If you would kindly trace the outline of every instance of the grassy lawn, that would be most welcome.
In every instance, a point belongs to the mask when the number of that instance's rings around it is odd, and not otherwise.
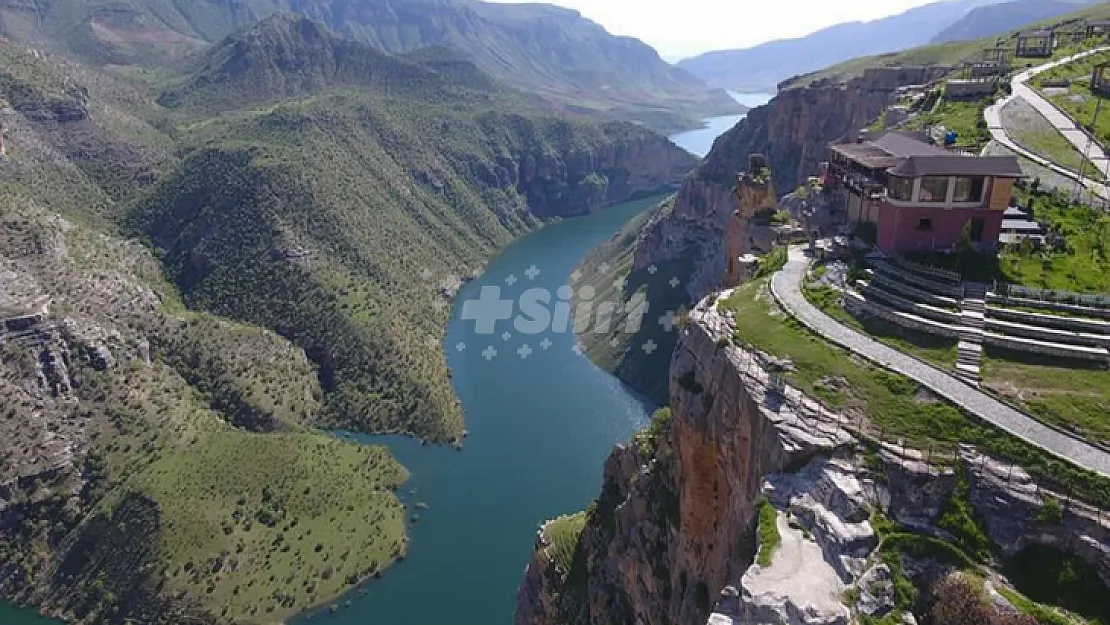
[[[1011,131],[1007,129],[1008,133],[1018,145],[1063,167],[1076,172],[1080,172],[1087,178],[1099,181],[1105,181],[1105,176],[1057,130],[1050,125],[1044,128],[1022,128]],[[1092,148],[1092,154],[1097,153],[1097,148]]]
[[[1030,354],[1016,354],[988,348],[982,371],[984,385],[994,392],[1021,406],[1030,413],[1046,422],[1069,430],[1095,441],[1110,445],[1110,372],[1102,368],[1084,367],[1082,363],[1066,362],[1053,359],[1039,359]]]
[[[912,129],[922,130],[935,125],[943,125],[950,131],[958,132],[957,146],[977,149],[990,141],[990,134],[982,111],[993,102],[993,98],[988,98],[977,101],[950,100],[942,97],[931,111],[925,112],[913,120],[908,126]]]
[[[1048,223],[1050,228],[1062,234],[1067,240],[1067,248],[1059,250],[1007,249],[999,255],[999,270],[1002,277],[1012,283],[1031,287],[1073,291],[1085,293],[1110,293],[1110,216],[1092,207],[1070,203],[1059,195],[1018,191],[1022,206],[1032,206],[1036,219]]]
[[[791,384],[835,409],[842,410],[852,422],[862,418],[866,429],[875,434],[881,432],[888,441],[901,436],[908,444],[924,448],[939,446],[947,451],[957,442],[973,444],[993,455],[1014,461],[1048,483],[1110,506],[1110,482],[1090,472],[1065,463],[962,412],[947,402],[936,399],[906,377],[889,372],[834,346],[813,334],[797,321],[784,315],[772,300],[764,279],[739,287],[729,299],[719,304],[722,309],[734,312],[738,321],[735,337],[736,342],[792,360],[794,370],[782,374]]]

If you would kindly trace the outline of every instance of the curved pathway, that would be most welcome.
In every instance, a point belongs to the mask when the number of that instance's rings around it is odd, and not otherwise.
[[[908,377],[980,418],[1030,443],[1081,466],[1098,472],[1105,476],[1110,476],[1110,454],[1046,425],[992,397],[972,388],[951,375],[883,344],[841,324],[818,309],[806,300],[801,288],[809,263],[802,247],[790,248],[788,262],[784,269],[776,273],[771,280],[771,288],[775,298],[789,313],[821,336],[867,359]]]
[[[1006,133],[1001,120],[1002,109],[1015,98],[1021,98],[1030,104],[1056,128],[1075,148],[1079,153],[1088,157],[1089,161],[1105,175],[1110,178],[1110,160],[1101,146],[1060,109],[1027,84],[1030,78],[1038,74],[1101,52],[1110,51],[1110,46],[1102,46],[1055,61],[1028,69],[1014,76],[1011,82],[1012,94],[997,101],[984,111],[984,117],[993,139],[1015,152],[1070,179],[1078,181],[1082,178],[1079,173],[1060,166],[1039,155],[1023,148]],[[1110,201],[1110,186],[1082,177],[1084,187],[1101,198]]]

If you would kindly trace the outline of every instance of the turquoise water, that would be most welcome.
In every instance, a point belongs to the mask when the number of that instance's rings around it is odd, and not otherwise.
[[[619,230],[626,222],[658,199],[621,204],[589,217],[553,224],[515,242],[490,263],[484,275],[461,289],[444,344],[455,388],[464,407],[469,435],[463,451],[440,447],[425,447],[408,438],[356,436],[359,441],[387,444],[413,476],[401,494],[421,519],[412,527],[409,557],[386,570],[382,578],[336,603],[344,607],[335,614],[321,613],[293,621],[345,625],[424,625],[445,619],[456,625],[509,625],[512,621],[516,591],[529,558],[538,526],[544,519],[583,509],[599,492],[602,464],[615,443],[624,441],[645,424],[653,408],[649,401],[574,352],[574,335],[549,331],[540,335],[521,336],[509,321],[500,321],[491,335],[477,335],[473,322],[461,320],[462,303],[476,298],[484,286],[499,286],[503,298],[514,299],[528,289],[541,288],[554,292],[569,281],[575,266],[594,247]],[[708,119],[706,128],[671,138],[696,155],[707,154],[715,138],[743,116]],[[31,612],[0,605],[0,625],[41,625],[54,622]],[[522,359],[517,351],[527,342],[532,352]],[[540,273],[527,276],[533,265]]]
[[[746,115],[737,115],[716,117],[706,119],[702,128],[676,134],[670,137],[675,144],[700,157],[706,156],[709,152],[715,139],[738,123]],[[730,92],[730,95],[740,103],[750,107],[762,105],[772,98],[772,94],[743,94]]]
[[[7,604],[0,603],[0,625],[58,625],[59,621],[39,616],[38,613],[32,610],[20,609]]]

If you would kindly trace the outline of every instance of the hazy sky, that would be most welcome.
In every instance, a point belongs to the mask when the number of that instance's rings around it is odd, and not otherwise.
[[[653,46],[667,59],[673,61],[709,50],[743,48],[770,40],[801,36],[835,23],[857,20],[868,20],[898,13],[932,0],[545,0],[551,3],[578,10],[585,16],[601,24],[614,34],[634,36]],[[502,2],[518,2],[523,0],[492,0]]]

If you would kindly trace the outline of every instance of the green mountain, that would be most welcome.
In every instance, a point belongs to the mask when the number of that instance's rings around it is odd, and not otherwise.
[[[278,14],[207,49],[190,74],[160,73],[158,91],[116,73],[0,41],[0,433],[0,597],[28,602],[75,621],[165,623],[275,622],[332,598],[380,572],[405,551],[405,512],[393,492],[405,473],[384,449],[361,446],[319,433],[319,427],[409,434],[432,441],[460,441],[463,424],[440,345],[454,290],[503,245],[551,218],[581,214],[678,181],[696,163],[693,157],[638,124],[561,119],[530,96],[502,85],[454,51],[436,47],[392,57],[369,45],[345,40],[303,17]]]
[[[663,131],[694,126],[705,116],[736,113],[741,107],[722,91],[712,90],[695,77],[661,60],[655,51],[638,40],[610,35],[603,28],[573,11],[546,5],[490,4],[468,0],[208,0],[204,2],[171,2],[167,0],[64,0],[29,4],[20,0],[0,0],[0,34],[15,40],[50,46],[102,64],[160,66],[180,61],[235,32],[279,11],[295,12],[322,23],[343,36],[365,42],[393,55],[435,45],[456,49],[489,74],[506,83],[550,99],[568,112],[643,122]]]

